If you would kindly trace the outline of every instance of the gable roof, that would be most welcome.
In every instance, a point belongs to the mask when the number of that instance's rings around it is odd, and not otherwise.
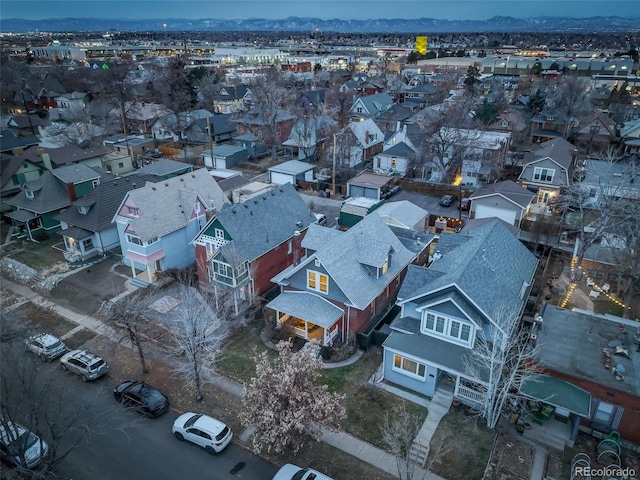
[[[361,103],[365,109],[367,114],[374,116],[376,116],[388,110],[393,105],[393,100],[388,93],[384,92],[374,94],[360,97],[357,97],[354,101],[354,108],[357,103]]]
[[[570,168],[572,160],[577,152],[577,148],[569,142],[561,138],[555,138],[541,143],[538,149],[524,155],[523,163],[525,168],[531,164],[538,162],[546,158],[550,159],[566,170]]]
[[[95,147],[82,148],[75,144],[69,144],[62,147],[56,148],[48,148],[44,150],[49,154],[52,164],[59,166],[101,157],[111,152],[108,148],[102,145]]]
[[[65,184],[75,184],[97,179],[101,178],[101,174],[84,164],[80,163],[76,164],[66,165],[52,170],[53,175]]]
[[[212,135],[219,135],[225,133],[230,133],[236,131],[236,125],[232,120],[230,115],[210,115],[212,116],[195,119],[194,123],[204,131],[210,127]]]
[[[45,171],[38,179],[25,183],[21,192],[10,198],[5,201],[8,205],[11,205],[17,208],[41,214],[55,211],[68,206],[71,202],[67,190],[54,175],[51,171]],[[34,198],[27,198],[26,191],[34,192]]]
[[[356,138],[360,146],[364,148],[384,142],[384,136],[382,132],[372,119],[366,119],[359,122],[350,122],[347,127],[353,134]]]
[[[212,223],[217,220],[232,240],[221,248],[223,256],[230,262],[234,258],[238,261],[247,260],[252,261],[294,236],[296,232],[301,232],[316,220],[310,209],[291,184],[284,184],[252,198],[240,204],[232,205],[227,205],[220,211],[216,215],[202,231],[207,231]]]
[[[320,229],[333,230],[313,224],[302,242],[303,247],[320,247],[304,262],[288,271],[286,275],[303,268],[309,263],[317,259],[347,298],[350,304],[360,310],[364,310],[414,258],[414,253],[408,250],[378,215],[368,215],[352,228],[338,235],[331,233],[331,241],[320,246],[315,230]],[[386,272],[378,277],[370,267],[381,268],[391,253],[391,260]]]
[[[500,182],[484,185],[473,193],[470,197],[471,200],[475,200],[495,195],[499,195],[513,203],[524,210],[531,202],[536,195],[519,184],[511,180],[506,180]]]
[[[371,213],[376,214],[383,218],[388,217],[410,228],[411,228],[428,215],[427,211],[407,200],[401,200],[403,201],[387,202],[385,203]]]
[[[8,183],[11,178],[22,166],[26,162],[30,161],[21,156],[10,155],[6,154],[0,154],[0,186],[4,186]]]
[[[401,157],[405,158],[409,158],[415,155],[416,153],[411,147],[404,142],[400,142],[382,151],[381,153],[387,155]]]
[[[172,174],[193,166],[167,158],[161,158],[160,160],[152,162],[151,164],[144,166],[134,172],[135,175],[153,175],[158,177]]]
[[[121,205],[130,198],[140,210],[140,216],[136,218],[127,218],[130,228],[144,241],[170,233],[185,227],[190,221],[195,203],[199,199],[203,202],[206,209],[220,209],[228,200],[218,185],[206,169],[200,169],[155,183],[148,182],[142,187],[128,192]]]
[[[34,135],[28,136],[17,136],[7,128],[0,129],[0,151],[5,152],[9,152],[15,149],[24,148],[40,144],[39,138]]]
[[[142,187],[148,182],[153,182],[158,179],[150,175],[131,175],[101,183],[86,195],[72,203],[71,207],[66,209],[56,216],[57,219],[90,232],[100,232],[110,227],[115,214],[126,194],[137,187]],[[88,214],[81,214],[77,208],[82,206],[89,208]]]
[[[398,294],[398,303],[402,303],[439,292],[444,289],[454,287],[471,301],[485,315],[490,319],[495,318],[504,307],[510,312],[519,312],[525,301],[519,297],[523,283],[531,283],[537,266],[537,261],[534,255],[521,243],[498,221],[493,221],[465,235],[443,232],[437,244],[437,250],[442,256],[439,260],[435,260],[429,268],[411,265]]]

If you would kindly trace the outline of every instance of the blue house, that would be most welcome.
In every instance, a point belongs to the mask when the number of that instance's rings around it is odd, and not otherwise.
[[[481,403],[488,380],[470,375],[465,367],[465,361],[478,339],[492,340],[491,333],[499,323],[498,318],[505,311],[510,312],[509,321],[519,321],[527,301],[538,261],[498,220],[482,226],[466,235],[443,232],[437,243],[433,261],[429,267],[411,265],[399,291],[396,304],[401,307],[401,313],[391,326],[391,333],[384,343],[383,370],[384,380],[429,397],[433,396],[440,382],[446,379],[455,383],[455,396],[471,403]]]
[[[140,283],[149,284],[155,282],[157,273],[174,268],[183,268],[195,263],[195,249],[190,242],[207,222],[207,215],[220,210],[228,201],[222,190],[206,169],[199,169],[194,171],[155,183],[148,183],[142,187],[129,191],[122,201],[112,221],[116,223],[123,257],[123,263],[131,268],[133,277]]]

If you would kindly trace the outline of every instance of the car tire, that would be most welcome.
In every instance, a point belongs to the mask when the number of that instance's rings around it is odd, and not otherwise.
[[[174,436],[180,441],[184,441],[184,437],[181,433],[176,431],[175,433],[174,431]]]
[[[210,446],[206,446],[205,449],[208,453],[212,455],[216,455],[216,452],[214,448]]]
[[[61,368],[63,371],[67,371],[68,370],[65,364],[61,362],[60,364]]]
[[[86,376],[82,375],[81,374],[81,378],[83,382],[87,382],[89,380]]]

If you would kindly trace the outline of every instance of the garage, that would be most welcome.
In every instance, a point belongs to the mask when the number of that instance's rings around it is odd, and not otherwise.
[[[295,175],[278,172],[270,171],[269,174],[269,183],[273,183],[275,184],[282,185],[286,183],[290,183],[295,185]]]
[[[512,210],[484,205],[480,204],[476,204],[475,209],[475,217],[473,218],[479,219],[495,217],[500,219],[506,222],[511,225],[516,225],[516,212]]]
[[[311,182],[315,180],[315,166],[308,163],[295,160],[291,160],[270,168],[268,170],[269,183],[272,183],[282,185],[286,183],[290,183],[296,186],[298,181],[304,181]]]

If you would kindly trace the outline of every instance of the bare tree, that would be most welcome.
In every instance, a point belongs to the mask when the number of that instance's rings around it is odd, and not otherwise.
[[[538,349],[528,342],[528,334],[522,328],[518,313],[508,306],[503,306],[496,309],[496,313],[488,329],[488,334],[476,339],[474,348],[462,359],[466,374],[478,391],[483,395],[479,408],[480,415],[484,418],[488,427],[492,429],[496,426],[503,412],[510,402],[517,399],[520,386],[523,380],[530,377],[535,373],[534,362],[538,354]]]
[[[177,346],[183,352],[186,361],[175,366],[177,372],[194,383],[196,400],[200,402],[203,398],[202,389],[202,383],[208,380],[210,376],[215,370],[223,345],[229,334],[228,324],[218,314],[201,294],[195,288],[183,284],[179,288],[180,303],[175,309],[175,314],[168,318],[168,323]]]
[[[418,416],[407,411],[403,403],[403,409],[397,414],[393,420],[390,420],[388,413],[385,413],[384,422],[381,428],[382,439],[388,447],[396,459],[399,476],[401,480],[412,480],[414,476],[417,465],[417,458],[412,455],[412,447],[422,425],[422,419]]]
[[[123,427],[125,423],[117,421],[116,408],[105,407],[101,399],[105,393],[103,388],[97,385],[91,392],[80,395],[68,389],[66,383],[60,381],[58,373],[49,368],[43,368],[40,361],[33,356],[26,357],[17,344],[3,343],[1,347],[2,359],[2,367],[0,371],[0,426],[7,432],[16,432],[11,428],[16,422],[39,437],[40,451],[45,453],[35,467],[28,468],[24,452],[26,442],[37,440],[33,437],[13,438],[16,442],[17,465],[14,471],[23,478],[51,478],[51,471],[66,458],[72,451],[89,442],[92,437]]]
[[[562,75],[555,84],[555,88],[550,96],[549,101],[561,112],[566,116],[567,122],[566,130],[563,133],[564,138],[570,138],[577,130],[579,126],[579,120],[593,113],[593,106],[591,102],[591,94],[588,81],[584,78],[571,75]]]
[[[629,218],[620,228],[618,232],[622,245],[614,245],[612,252],[618,266],[618,286],[617,293],[625,305],[631,305],[634,296],[640,294],[640,212],[637,203],[631,205],[636,209],[636,213]],[[631,312],[630,308],[625,308],[623,314],[623,318],[628,318]]]
[[[281,452],[290,446],[296,452],[304,445],[304,433],[319,441],[321,437],[321,427],[334,428],[335,424],[346,416],[345,410],[341,403],[345,396],[335,393],[329,392],[326,385],[318,385],[316,381],[323,366],[322,360],[318,355],[318,345],[310,342],[298,352],[294,352],[291,341],[281,341],[276,345],[279,355],[277,359],[271,361],[266,351],[255,356],[256,374],[244,388],[245,409],[241,414],[241,422],[256,429],[251,441],[253,449],[257,454],[263,450]]]

